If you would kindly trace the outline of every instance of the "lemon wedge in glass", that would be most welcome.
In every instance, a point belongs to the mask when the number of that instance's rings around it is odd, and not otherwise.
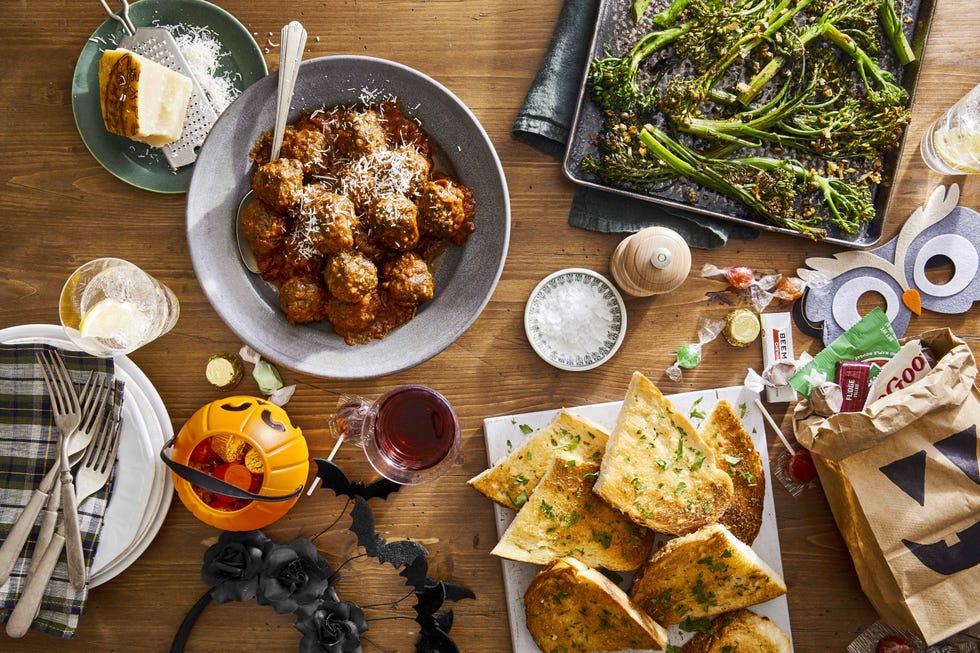
[[[81,337],[116,341],[120,343],[129,343],[138,342],[147,320],[134,303],[106,298],[97,303],[83,315],[79,329]]]

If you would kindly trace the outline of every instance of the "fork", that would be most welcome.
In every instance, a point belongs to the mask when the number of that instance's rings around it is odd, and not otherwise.
[[[79,461],[96,433],[100,432],[104,421],[111,417],[111,393],[115,384],[104,377],[98,377],[94,383],[87,383],[79,396],[83,414],[81,423],[71,441],[71,449],[79,449],[68,457],[72,467]],[[60,504],[60,478],[49,495],[43,518],[34,545],[34,551],[39,555],[32,555],[28,573],[32,572],[40,561],[40,555],[46,548],[54,532]],[[76,494],[78,493],[76,478]]]
[[[84,448],[92,438],[92,432],[84,431],[69,439],[70,431],[62,429],[62,425],[71,426],[65,419],[59,424],[56,416],[56,424],[59,430],[59,458],[53,465],[36,489],[0,548],[0,585],[6,582],[12,571],[21,550],[29,535],[41,508],[54,490],[61,466],[60,456],[63,442],[68,441],[69,464],[74,464],[81,456]],[[88,415],[97,401],[101,401],[104,393],[96,394],[98,388],[93,385],[94,374],[90,374],[82,391],[80,400],[81,414]],[[49,384],[47,376],[43,377],[50,394],[53,386]],[[42,376],[46,369],[39,353],[38,360],[42,365]],[[52,398],[52,407],[56,399]],[[38,552],[43,547],[37,547]]]
[[[10,637],[17,638],[22,637],[29,629],[40,608],[43,596],[66,542],[64,533],[65,527],[63,523],[61,528],[54,534],[35,571],[28,576],[22,593],[7,622],[6,632]],[[106,485],[108,481],[115,463],[122,420],[121,415],[113,415],[104,420],[100,431],[86,451],[77,474],[77,502],[73,508]]]
[[[81,422],[81,408],[72,382],[63,361],[55,349],[38,353],[38,359],[41,364],[42,374],[50,396],[56,424],[63,435],[60,443],[61,465],[61,500],[70,580],[73,587],[80,590],[84,585],[85,580],[84,563],[78,519],[74,484],[67,445]]]

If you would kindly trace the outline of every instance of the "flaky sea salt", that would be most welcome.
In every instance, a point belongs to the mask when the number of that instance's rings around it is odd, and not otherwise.
[[[557,350],[574,357],[584,357],[600,348],[608,336],[615,317],[610,307],[597,288],[584,282],[570,279],[553,287],[551,291],[542,296],[535,317],[536,325],[545,339]]]

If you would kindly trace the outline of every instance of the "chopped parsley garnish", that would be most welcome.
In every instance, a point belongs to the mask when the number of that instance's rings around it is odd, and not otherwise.
[[[703,397],[699,397],[693,404],[691,408],[690,415],[691,419],[701,419],[703,420],[706,416],[704,412],[698,409],[699,404],[703,401]]]
[[[695,454],[695,458],[689,469],[693,471],[699,470],[702,466],[706,458],[706,456],[704,452],[700,450],[696,450]]]
[[[711,633],[711,620],[706,617],[695,619],[687,616],[679,625],[680,630],[687,632]]]
[[[593,529],[592,532],[592,537],[594,541],[600,544],[603,548],[608,549],[611,545],[612,536],[609,532],[601,531],[597,531]]]
[[[687,484],[682,481],[677,484],[674,490],[674,494],[678,496],[684,493],[687,488]]]
[[[528,499],[528,494],[524,491],[520,491],[522,492],[512,499],[512,503],[518,508],[522,506],[526,503]]]
[[[527,435],[533,432],[533,428],[526,424],[520,424],[519,427],[520,431],[524,434]]]

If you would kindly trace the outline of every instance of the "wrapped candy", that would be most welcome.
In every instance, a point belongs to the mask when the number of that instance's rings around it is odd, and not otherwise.
[[[772,290],[779,283],[780,275],[765,275],[757,279],[753,270],[745,266],[737,266],[726,268],[719,268],[711,264],[705,264],[702,268],[700,276],[705,277],[711,277],[722,276],[734,289],[743,290],[750,288],[759,288],[767,292]]]
[[[726,315],[723,333],[724,337],[733,347],[746,347],[758,337],[761,329],[759,318],[750,310],[743,308],[737,308]]]
[[[915,653],[922,651],[942,650],[939,645],[927,648],[924,643],[913,633],[906,629],[895,626],[880,620],[872,624],[847,646],[848,653]],[[953,651],[959,651],[955,647]]]
[[[676,353],[676,362],[665,370],[666,376],[673,381],[680,381],[682,377],[681,368],[690,369],[697,367],[701,363],[703,346],[717,337],[725,327],[724,321],[705,318],[699,325],[697,334],[698,342],[683,344]]]
[[[268,395],[269,401],[279,406],[285,405],[289,400],[295,391],[296,385],[285,386],[277,369],[270,363],[264,360],[254,349],[246,345],[240,349],[239,354],[243,360],[253,365],[252,375],[262,393]]]
[[[763,371],[761,375],[751,368],[747,368],[747,373],[743,384],[750,390],[757,393],[761,393],[766,387],[773,388],[783,388],[789,386],[789,380],[795,372],[797,368],[797,363],[790,360],[780,360],[773,363]]]
[[[822,417],[830,417],[840,412],[843,405],[844,398],[842,388],[837,383],[829,382],[823,382],[813,387],[809,401],[811,410],[816,414]]]
[[[760,285],[751,287],[750,292],[752,303],[759,312],[763,312],[774,299],[787,303],[791,303],[801,298],[808,288],[819,288],[828,284],[830,280],[824,275],[818,272],[813,272],[809,276],[807,281],[795,276],[774,275],[777,279],[771,288],[766,288]]]
[[[243,360],[239,355],[231,353],[223,353],[210,356],[206,365],[206,378],[213,386],[220,390],[232,390],[242,381],[244,369]]]

